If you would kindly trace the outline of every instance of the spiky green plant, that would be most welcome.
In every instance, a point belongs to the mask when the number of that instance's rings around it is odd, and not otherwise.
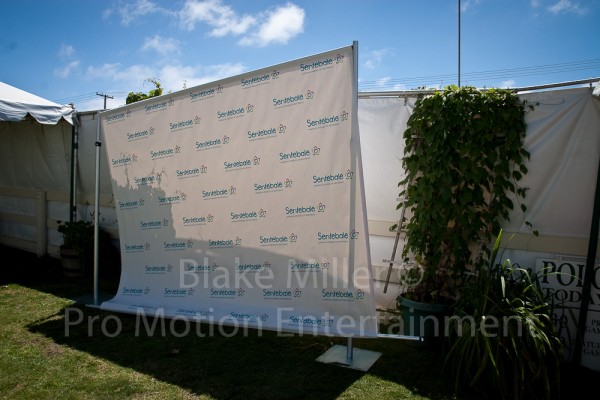
[[[484,397],[508,399],[551,399],[559,395],[560,369],[563,358],[563,346],[552,319],[554,305],[544,295],[539,282],[544,271],[534,273],[513,263],[508,259],[496,264],[501,233],[493,249],[489,266],[480,270],[479,274],[466,284],[455,308],[455,315],[448,320],[450,344],[445,361],[445,366],[452,376],[457,391],[461,388],[473,389]]]

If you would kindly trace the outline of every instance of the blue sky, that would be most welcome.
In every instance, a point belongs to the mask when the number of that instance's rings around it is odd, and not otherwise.
[[[122,106],[129,91],[147,91],[153,88],[145,79],[158,79],[166,91],[175,91],[352,44],[353,40],[359,41],[359,91],[406,90],[424,86],[439,87],[457,83],[458,61],[458,0],[340,0],[280,1],[260,0],[244,1],[222,0],[1,0],[0,27],[0,81],[62,104],[74,103],[79,111],[102,109],[104,99],[95,93],[109,94],[114,99],[107,99],[108,108]],[[600,77],[600,0],[461,0],[461,84],[482,87],[520,87]]]

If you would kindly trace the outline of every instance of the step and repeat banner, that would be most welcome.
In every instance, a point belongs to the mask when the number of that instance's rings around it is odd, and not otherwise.
[[[100,307],[107,310],[196,320],[225,325],[256,327],[280,331],[340,335],[377,336],[358,133],[354,47],[339,49],[122,107],[101,114],[101,126],[111,173],[121,241],[122,272],[118,294]]]

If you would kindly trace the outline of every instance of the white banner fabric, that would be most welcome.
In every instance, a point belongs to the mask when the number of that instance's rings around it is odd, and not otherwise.
[[[351,46],[126,106],[100,115],[119,223],[123,273],[117,295],[100,306],[105,310],[192,319],[226,325],[255,327],[288,332],[305,332],[328,335],[376,337],[377,333],[358,133],[356,88],[353,50]]]

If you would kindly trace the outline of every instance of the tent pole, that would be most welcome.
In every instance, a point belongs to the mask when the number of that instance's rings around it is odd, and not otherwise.
[[[70,193],[69,218],[69,221],[72,222],[77,219],[77,176],[78,154],[78,121],[75,115],[73,117],[72,132],[71,155],[71,170]]]
[[[581,361],[582,344],[585,333],[588,312],[591,295],[591,286],[594,279],[595,262],[596,258],[600,224],[600,160],[599,160],[595,193],[589,239],[586,265],[581,296],[581,303],[575,338],[575,343],[574,347],[573,360],[575,364],[580,365]]]
[[[94,295],[93,293],[94,301],[94,306],[98,306],[99,301],[98,297],[98,286],[99,252],[99,192],[100,170],[100,149],[101,145],[100,136],[100,115],[98,112],[97,117],[97,132],[95,146],[95,189],[94,212],[94,268],[93,275]]]

